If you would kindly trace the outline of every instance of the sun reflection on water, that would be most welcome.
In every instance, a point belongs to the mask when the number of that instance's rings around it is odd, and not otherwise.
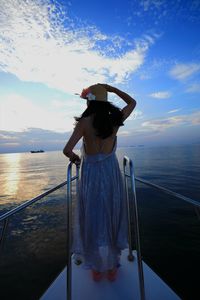
[[[0,157],[0,210],[5,208],[2,206],[6,205],[6,208],[13,205],[20,204],[25,201],[29,200],[41,193],[61,182],[65,180],[65,159],[61,156],[60,152],[54,154],[54,152],[32,154],[27,152],[25,153],[17,153],[1,154]],[[48,198],[45,196],[44,200]]]
[[[11,154],[8,154],[4,155],[4,159],[2,163],[1,161],[1,165],[3,162],[4,168],[1,168],[4,170],[3,174],[1,174],[2,187],[3,191],[1,191],[1,193],[8,196],[12,195],[14,197],[16,196],[19,188],[19,184],[21,177],[20,171],[21,159],[21,154],[19,153],[15,153]]]

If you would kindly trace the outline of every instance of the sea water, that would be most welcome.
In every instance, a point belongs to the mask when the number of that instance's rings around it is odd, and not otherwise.
[[[10,220],[6,238],[2,252],[1,269],[0,274],[2,295],[9,294],[11,298],[17,295],[21,299],[37,299],[44,291],[53,279],[62,269],[66,263],[66,187],[63,187],[32,206],[17,214]],[[184,299],[199,299],[197,278],[194,271],[199,272],[200,266],[199,260],[200,246],[200,221],[198,217],[198,212],[193,206],[169,196],[164,195],[158,191],[141,184],[136,183],[140,227],[142,254],[146,263],[158,274]],[[185,145],[183,146],[151,147],[134,147],[118,148],[117,153],[121,170],[123,169],[122,161],[125,154],[133,160],[135,176],[148,180],[191,198],[200,201],[200,145]],[[39,153],[22,153],[0,154],[0,215],[9,210],[66,180],[66,171],[68,160],[60,151]],[[8,288],[12,285],[12,289]]]

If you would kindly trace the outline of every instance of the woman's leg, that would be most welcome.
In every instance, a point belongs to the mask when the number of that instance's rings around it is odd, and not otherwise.
[[[120,262],[121,250],[117,247],[113,246],[109,246],[108,249],[107,264],[108,270],[113,270],[111,269],[118,268],[120,266]]]

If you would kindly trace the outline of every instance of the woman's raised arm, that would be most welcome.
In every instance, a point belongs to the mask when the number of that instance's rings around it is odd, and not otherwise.
[[[136,105],[136,100],[131,97],[131,96],[124,92],[120,90],[115,87],[106,84],[102,84],[108,92],[114,93],[119,96],[122,100],[124,100],[127,104],[122,110],[123,116],[123,120],[126,120],[131,113],[134,109]]]

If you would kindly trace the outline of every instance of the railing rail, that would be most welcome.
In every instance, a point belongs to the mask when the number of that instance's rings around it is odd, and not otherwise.
[[[13,216],[15,214],[26,208],[40,200],[46,196],[59,189],[64,186],[68,183],[68,181],[64,181],[58,185],[35,197],[23,203],[15,208],[14,208],[0,216],[0,223],[2,220],[3,224],[3,227],[0,234],[0,252],[2,250],[6,234],[6,232],[9,222],[9,218]],[[71,181],[77,179],[77,175],[73,177],[72,176]]]
[[[20,205],[15,208],[12,209],[4,214],[0,216],[0,221],[2,221],[7,218],[18,212],[23,209],[40,200],[51,193],[64,186],[67,184],[67,181],[65,181],[60,184],[37,196],[27,201]],[[72,181],[76,179],[76,176],[72,177]]]
[[[188,203],[192,204],[198,207],[200,207],[200,201],[195,200],[188,197],[184,196],[180,194],[170,190],[159,185],[143,179],[139,177],[135,177],[135,180],[144,184],[160,190],[166,194],[173,196],[179,199],[183,200]]]

